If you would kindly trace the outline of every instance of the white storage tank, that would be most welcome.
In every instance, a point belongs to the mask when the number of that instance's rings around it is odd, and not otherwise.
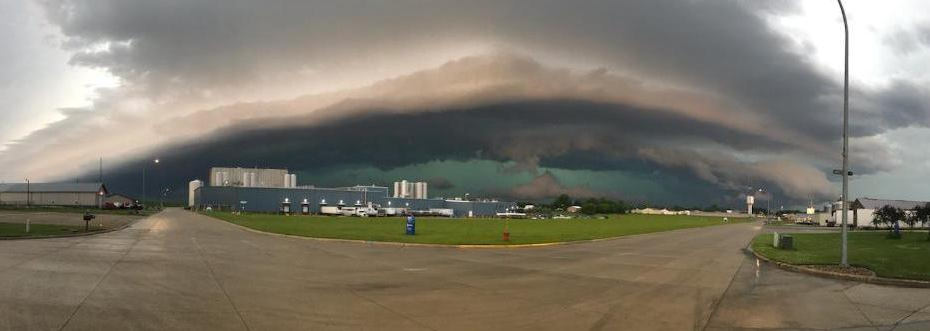
[[[199,180],[194,180],[189,183],[189,201],[188,206],[190,207],[194,207],[195,203],[195,191],[199,188],[203,186],[203,182]]]

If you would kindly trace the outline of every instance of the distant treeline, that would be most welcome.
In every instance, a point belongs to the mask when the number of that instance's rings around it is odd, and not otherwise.
[[[542,203],[522,202],[518,204],[521,206],[530,205],[534,205],[534,212],[547,213],[557,211],[565,211],[572,206],[577,206],[581,207],[581,212],[585,214],[619,214],[628,213],[634,209],[641,209],[649,207],[659,209],[667,209],[671,211],[683,211],[724,212],[734,209],[713,204],[709,206],[702,207],[696,206],[686,207],[678,205],[669,206],[655,205],[648,205],[641,203],[634,205],[618,199],[612,199],[603,197],[599,198],[590,198],[582,200],[574,199],[566,194],[562,194],[549,204]],[[767,213],[766,208],[754,208],[754,212],[759,213]],[[790,212],[800,212],[793,210],[786,210],[784,211],[778,211],[777,214],[782,214]]]
[[[606,198],[591,198],[583,200],[573,199],[568,194],[562,194],[549,204],[537,204],[526,202],[519,204],[522,206],[530,204],[534,205],[534,211],[542,213],[558,211],[566,211],[572,206],[577,206],[581,207],[581,212],[585,214],[619,214],[628,213],[632,208],[622,200],[617,200]]]

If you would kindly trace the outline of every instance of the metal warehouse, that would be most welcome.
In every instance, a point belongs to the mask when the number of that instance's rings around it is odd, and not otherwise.
[[[30,183],[25,183],[0,184],[0,204],[21,205],[64,206],[101,207],[108,192],[103,183]]]
[[[359,216],[386,216],[408,214],[415,214],[457,217],[487,217],[513,210],[515,203],[492,200],[472,201],[460,200],[397,198],[391,197],[388,187],[372,186],[360,186],[336,188],[297,187],[281,188],[228,186],[201,186],[194,181],[191,186],[191,207],[197,209],[205,209],[262,212],[278,212],[300,214],[337,214]]]

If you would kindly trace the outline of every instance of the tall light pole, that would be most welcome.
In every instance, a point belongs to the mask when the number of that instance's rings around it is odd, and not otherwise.
[[[849,173],[848,164],[848,89],[849,63],[849,38],[848,25],[844,7],[841,0],[837,0],[843,19],[845,36],[844,79],[844,97],[843,130],[843,145],[842,156],[843,158],[842,169],[842,232],[841,267],[848,267],[847,244],[848,192],[848,177]]]
[[[160,209],[164,209],[164,200],[170,190],[171,189],[165,188],[162,193],[163,193],[160,202]]]
[[[760,188],[758,191],[761,193],[765,193],[768,196],[766,200],[767,202],[766,214],[766,218],[768,221],[771,217],[770,205],[771,207],[771,202],[773,195],[773,193],[764,189]]]
[[[146,208],[146,176],[146,164],[148,163],[143,163],[142,170],[142,200],[141,202],[144,208]],[[153,161],[156,165],[160,163],[160,159],[155,158]]]

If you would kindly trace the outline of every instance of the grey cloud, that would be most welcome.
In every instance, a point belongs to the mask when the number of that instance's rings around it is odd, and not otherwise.
[[[428,186],[430,189],[441,190],[446,190],[454,188],[456,186],[446,178],[442,177],[434,177],[427,180]]]
[[[700,154],[692,151],[672,149],[643,148],[638,152],[642,157],[668,167],[673,167],[689,169],[694,175],[709,183],[734,191],[745,191],[751,187],[767,186],[776,187],[782,192],[797,199],[803,199],[804,197],[829,198],[834,195],[834,188],[823,172],[807,164],[791,160],[773,160],[754,162],[739,161],[729,156],[718,154],[714,155]]]
[[[182,2],[60,0],[45,3],[50,16],[68,36],[85,42],[85,50],[75,56],[74,62],[108,68],[121,77],[158,86],[176,84],[184,88],[205,88],[260,80],[273,72],[291,72],[304,66],[325,72],[331,68],[356,65],[409,55],[398,49],[437,47],[433,44],[478,42],[513,45],[547,53],[564,54],[566,49],[583,59],[598,61],[658,81],[721,94],[745,105],[745,111],[766,112],[771,120],[794,125],[806,123],[796,117],[826,116],[816,97],[836,92],[837,84],[817,74],[803,58],[786,49],[787,40],[767,28],[754,11],[784,11],[792,5],[784,1],[762,6],[749,1],[588,1],[581,4],[558,1],[438,1],[425,5],[419,1],[370,2],[366,1],[327,2],[284,0],[264,2],[209,0]],[[109,42],[123,43],[100,50],[98,45]]]
[[[133,146],[137,157],[170,144],[185,148],[253,134],[307,130],[306,140],[274,148],[290,151],[303,149],[324,151],[316,139],[338,135],[326,130],[374,116],[430,118],[476,124],[477,129],[422,123],[445,129],[442,141],[462,147],[443,151],[436,141],[403,141],[420,154],[406,159],[369,149],[364,143],[327,138],[335,144],[371,151],[365,157],[333,153],[330,164],[365,163],[386,167],[444,157],[466,158],[475,155],[517,162],[516,171],[533,171],[541,162],[577,151],[593,151],[621,158],[646,159],[665,167],[684,167],[709,183],[731,190],[749,180],[784,181],[781,188],[793,195],[828,194],[816,168],[829,167],[838,160],[840,93],[836,80],[824,76],[793,48],[786,38],[769,29],[759,14],[797,10],[793,2],[760,5],[757,1],[589,1],[582,3],[559,1],[393,1],[389,2],[276,0],[264,2],[213,0],[188,1],[44,0],[49,19],[62,28],[76,65],[104,68],[123,79],[124,86],[106,93],[94,104],[92,114],[73,115],[29,136],[0,156],[0,165],[51,174],[59,163]],[[877,91],[858,90],[853,129],[855,137],[868,137],[899,126],[926,125],[927,112],[921,89],[904,83]],[[394,75],[398,67],[420,69],[421,53],[447,57],[447,64],[358,88],[265,102],[263,94],[309,82],[324,85],[336,80],[342,70],[367,72],[372,80]],[[505,45],[529,56],[487,56],[448,58],[454,48],[469,45]],[[722,151],[720,163],[702,156],[693,161],[640,151],[686,150],[709,146]],[[769,160],[752,163],[733,161],[741,154],[770,154]],[[263,151],[237,150],[236,157],[259,159]],[[107,132],[123,139],[101,142],[92,132]],[[565,69],[531,59],[547,59],[573,68]],[[229,98],[210,103],[210,94]],[[591,67],[607,69],[580,71],[576,67]],[[722,174],[716,168],[734,169]]]
[[[154,121],[150,135],[175,137],[174,145],[157,153],[170,153],[206,168],[209,162],[280,164],[314,168],[344,164],[371,164],[383,169],[444,158],[467,159],[483,153],[489,159],[517,162],[519,171],[535,171],[539,162],[578,151],[587,151],[629,159],[644,158],[638,150],[643,146],[664,150],[676,146],[714,144],[728,147],[732,152],[779,153],[790,151],[816,155],[823,147],[801,138],[804,134],[785,136],[783,131],[768,128],[757,118],[713,106],[721,104],[713,98],[672,90],[646,89],[627,78],[605,73],[583,73],[547,68],[527,58],[499,55],[458,60],[436,69],[416,73],[356,90],[303,97],[288,101],[244,103]],[[48,148],[70,144],[102,144],[86,132],[120,130],[138,138],[142,133],[136,126],[123,126],[124,120],[102,128],[90,111],[84,111],[86,125],[80,133],[65,140],[33,140],[12,147],[30,159]],[[701,178],[712,185],[732,190],[739,180],[750,181],[763,175],[745,171],[741,176],[722,180],[698,171]],[[397,131],[398,127],[416,127],[419,134],[433,138],[411,142],[406,131]],[[679,161],[645,157],[662,167],[677,167]],[[54,125],[51,130],[59,130],[73,123],[66,120]],[[182,138],[190,132],[207,132],[211,135]],[[295,157],[297,152],[319,155],[313,159]],[[125,141],[115,140],[112,149],[125,145]],[[64,155],[55,157],[86,157],[86,152],[78,155]],[[347,137],[344,132],[366,132]],[[806,194],[793,187],[791,193]],[[404,158],[396,152],[403,146]],[[46,135],[38,134],[35,139],[46,139]],[[46,167],[55,167],[57,163],[46,163]]]
[[[663,83],[723,96],[735,111],[750,112],[773,123],[799,128],[820,141],[838,139],[840,130],[835,118],[839,87],[835,80],[823,76],[801,55],[793,52],[790,41],[767,27],[760,13],[784,13],[798,10],[796,2],[716,1],[586,1],[582,5],[560,1],[438,1],[426,5],[418,1],[367,2],[363,1],[328,2],[283,0],[264,2],[208,0],[181,2],[60,0],[44,2],[50,17],[70,38],[84,42],[73,62],[107,68],[128,80],[147,85],[155,92],[176,84],[181,90],[216,89],[224,86],[267,81],[281,73],[283,82],[294,78],[292,73],[305,67],[325,74],[338,68],[371,64],[377,66],[406,61],[414,48],[426,53],[441,45],[476,43],[513,45],[534,52],[577,57],[580,61],[597,62]],[[875,135],[874,123],[854,123],[855,135]]]
[[[535,177],[529,182],[515,187],[510,190],[509,196],[524,199],[531,199],[536,200],[553,198],[561,194],[567,194],[572,197],[577,198],[586,198],[604,196],[604,193],[599,193],[584,187],[578,186],[568,187],[562,184],[556,176],[547,171],[542,174]]]
[[[909,29],[899,28],[887,34],[883,37],[883,43],[895,49],[900,55],[905,56],[910,55],[926,47],[930,46],[930,24],[923,24]]]

